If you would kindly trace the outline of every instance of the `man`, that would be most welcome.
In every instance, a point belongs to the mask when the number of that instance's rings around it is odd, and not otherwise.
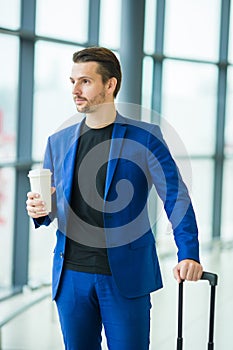
[[[53,212],[48,216],[44,202],[40,202],[39,194],[28,192],[27,212],[34,220],[36,226],[49,225],[56,216],[58,222],[57,243],[54,252],[52,295],[57,305],[65,346],[69,350],[101,350],[101,329],[104,325],[108,346],[112,350],[149,350],[150,312],[150,293],[162,287],[161,275],[153,236],[147,212],[147,201],[150,190],[153,184],[163,202],[168,217],[171,222],[178,251],[178,263],[174,269],[174,275],[178,282],[184,280],[197,281],[202,276],[202,267],[199,262],[199,249],[195,216],[187,189],[164,141],[158,126],[123,117],[116,110],[114,100],[120,88],[121,80],[121,70],[119,62],[115,55],[108,49],[99,47],[90,47],[73,54],[73,65],[70,79],[73,86],[73,96],[78,112],[85,114],[82,121],[57,132],[49,138],[45,155],[44,166],[52,171]]]

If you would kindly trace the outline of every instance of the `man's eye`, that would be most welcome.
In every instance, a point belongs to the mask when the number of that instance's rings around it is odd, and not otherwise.
[[[84,84],[88,84],[89,82],[89,80],[85,79],[83,81]]]

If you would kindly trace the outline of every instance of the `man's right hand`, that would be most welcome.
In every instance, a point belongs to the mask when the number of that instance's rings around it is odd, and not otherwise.
[[[48,214],[47,210],[46,209],[46,203],[41,200],[40,198],[40,194],[32,192],[28,192],[27,195],[26,207],[28,214],[31,218],[38,219],[36,218],[47,216]],[[51,193],[52,195],[55,191],[55,189],[53,186],[51,189]]]

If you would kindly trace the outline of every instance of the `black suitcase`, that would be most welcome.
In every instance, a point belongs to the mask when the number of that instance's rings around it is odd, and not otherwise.
[[[213,350],[214,348],[214,340],[213,342],[214,334],[214,320],[215,304],[215,300],[216,288],[218,280],[218,276],[216,274],[208,272],[203,272],[202,278],[200,279],[209,281],[210,287],[211,287],[210,304],[209,328],[209,337],[207,350]],[[182,326],[183,320],[183,283],[185,282],[181,282],[180,284],[179,282],[178,304],[178,329],[177,346],[177,350],[182,350],[183,348]]]

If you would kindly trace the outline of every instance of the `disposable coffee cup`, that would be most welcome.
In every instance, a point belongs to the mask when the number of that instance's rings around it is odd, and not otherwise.
[[[46,210],[48,213],[51,212],[51,177],[52,173],[51,173],[50,169],[35,169],[29,171],[28,175],[30,182],[31,191],[39,194],[40,196],[40,200],[44,201]]]

